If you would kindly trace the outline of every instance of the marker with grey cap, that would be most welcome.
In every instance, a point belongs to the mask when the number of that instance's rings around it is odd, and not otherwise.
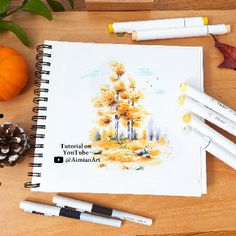
[[[58,206],[63,207],[70,207],[80,211],[91,212],[105,215],[124,220],[132,221],[133,222],[147,225],[151,225],[152,223],[152,219],[140,216],[113,209],[107,208],[91,203],[70,198],[60,196],[56,195],[57,196],[54,196],[52,201]]]
[[[40,214],[47,216],[62,216],[90,222],[95,223],[107,225],[116,227],[120,227],[121,225],[121,221],[119,220],[104,217],[90,214],[82,212],[70,210],[65,208],[60,208],[56,206],[53,206],[45,204],[37,203],[29,201],[21,201],[20,204],[20,208],[27,212],[31,213]]]

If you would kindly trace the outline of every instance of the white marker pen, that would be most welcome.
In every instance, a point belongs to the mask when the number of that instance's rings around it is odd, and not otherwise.
[[[209,36],[212,34],[217,35],[221,35],[226,34],[230,32],[230,25],[219,24],[217,25],[212,25],[196,26],[192,27],[172,28],[157,29],[149,30],[137,30],[133,32],[132,33],[132,40],[138,41],[149,40],[164,39],[179,38],[196,37],[205,36]]]
[[[180,92],[189,96],[208,107],[216,112],[229,119],[236,123],[236,111],[228,107],[222,103],[213,98],[201,91],[193,87],[186,83],[182,83],[180,86]]]
[[[236,144],[219,133],[212,128],[210,127],[194,115],[189,113],[186,113],[183,118],[183,122],[190,125],[194,128],[198,130],[198,131],[211,138],[212,140],[220,145],[226,149],[233,154],[236,155]]]
[[[151,20],[137,21],[121,22],[117,22],[109,24],[108,27],[109,32],[114,33],[119,33],[130,32],[140,30],[145,30],[167,28],[176,28],[185,27],[196,26],[207,25],[208,23],[208,18],[206,17],[187,17],[185,18],[179,18],[161,19]]]
[[[70,210],[69,209],[61,208],[54,206],[28,201],[21,201],[20,204],[20,208],[27,212],[31,213],[40,214],[47,216],[62,216],[90,222],[95,223],[107,225],[116,227],[120,227],[121,225],[121,221],[119,220],[104,217],[90,214],[82,212]]]
[[[215,112],[209,108],[201,104],[195,100],[189,97],[185,96],[180,96],[178,100],[178,103],[186,109],[188,109],[188,111],[192,112],[201,117],[207,120],[221,128],[234,135],[235,137],[236,135],[236,123],[235,123],[219,114]]]
[[[123,220],[126,220],[141,224],[150,225],[152,224],[152,219],[128,213],[113,209],[104,207],[91,203],[70,198],[60,196],[56,195],[57,196],[54,196],[52,201],[58,206],[63,207],[68,207],[75,208],[75,210],[90,212],[92,212],[109,216]]]
[[[185,127],[184,128],[184,132],[187,136],[191,138],[192,137],[196,139],[200,142],[201,147],[222,161],[236,170],[236,155],[234,155],[212,140],[208,137],[204,135],[197,130],[191,127],[192,126],[187,126]]]

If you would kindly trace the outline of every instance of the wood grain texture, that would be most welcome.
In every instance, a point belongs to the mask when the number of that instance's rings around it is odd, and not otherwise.
[[[207,236],[206,231],[214,231],[208,235],[236,235],[236,172],[210,155],[207,156],[208,194],[200,198],[133,195],[95,194],[65,193],[64,195],[84,200],[153,218],[155,223],[150,227],[128,222],[124,222],[123,226],[119,229],[58,217],[46,217],[24,213],[19,208],[19,201],[26,199],[47,203],[51,202],[53,193],[35,193],[23,188],[23,183],[29,180],[26,175],[29,170],[27,164],[33,160],[27,157],[14,167],[7,167],[0,170],[0,223],[1,235],[6,236],[54,236],[107,235],[111,236],[148,235],[174,234],[184,235],[188,233]],[[218,38],[229,44],[235,44],[236,34],[236,11],[184,11],[178,12],[174,11],[130,12],[77,12],[55,13],[55,19],[51,22],[41,17],[31,16],[27,13],[17,14],[13,17],[26,31],[32,43],[31,49],[24,47],[15,37],[12,33],[8,32],[1,33],[0,43],[18,49],[27,59],[31,68],[31,74],[29,83],[20,96],[9,101],[0,103],[0,112],[6,116],[2,120],[15,122],[22,126],[30,135],[31,131],[31,125],[34,71],[35,57],[36,53],[34,49],[37,44],[41,44],[45,39],[54,40],[112,43],[132,43],[130,35],[119,37],[108,33],[107,26],[108,22],[187,16],[205,15],[209,17],[210,23],[226,23],[232,25],[232,33]],[[204,63],[205,89],[207,93],[236,110],[236,72],[232,70],[220,69],[216,66],[223,60],[222,56],[214,46],[211,36],[200,38],[176,39],[137,43],[136,44],[203,46],[204,50]],[[221,131],[225,135],[235,141],[233,137]]]
[[[158,10],[190,10],[211,9],[218,9],[223,10],[232,9],[236,9],[236,1],[234,0],[180,0],[182,1],[176,0],[155,0],[155,9]]]
[[[236,1],[234,0],[154,0],[154,9],[159,10],[189,10],[212,9],[227,10],[236,9]],[[74,0],[75,4],[75,10],[83,10],[85,9],[85,5],[84,0]],[[13,7],[17,5],[23,1],[21,0],[12,0],[11,2]],[[60,0],[66,7],[66,9],[70,9],[69,5],[67,0]]]
[[[173,234],[157,235],[159,234],[149,235],[152,236],[234,236],[236,235],[236,231],[223,231],[219,232],[220,231],[216,232],[205,232],[191,233],[181,234],[183,233],[179,234]]]
[[[154,9],[154,0],[85,0],[85,5],[87,10],[131,10],[150,10]]]

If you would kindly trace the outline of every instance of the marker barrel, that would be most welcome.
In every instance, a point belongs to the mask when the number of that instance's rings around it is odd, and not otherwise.
[[[124,220],[132,221],[132,222],[148,225],[150,225],[148,226],[152,225],[152,219],[144,217],[141,216],[128,213],[117,210],[113,210],[111,215],[112,217]]]
[[[183,96],[182,95],[179,99],[179,103],[186,109],[209,121],[214,124],[230,133],[235,136],[236,136],[236,123],[235,123],[219,114],[215,112],[209,108],[201,104],[195,100],[189,97]]]
[[[188,18],[182,18],[162,19],[153,20],[137,21],[122,22],[118,22],[111,24],[109,24],[109,30],[110,32],[119,33],[130,32],[140,30],[145,30],[167,28],[178,28],[182,27],[199,26],[209,23],[207,17],[190,17]]]
[[[184,94],[189,96],[194,99],[208,107],[218,113],[236,123],[236,111],[228,107],[222,103],[213,98],[201,91],[196,89],[188,84],[186,83],[182,83],[180,87],[180,91]]]
[[[74,208],[79,211],[84,211],[91,212],[92,210],[93,204],[91,203],[79,200],[66,197],[58,196],[60,195],[55,195],[52,200],[52,202],[56,204],[57,206],[62,207],[70,207]]]
[[[189,113],[188,113],[184,116],[183,120],[186,124],[190,125],[194,128],[198,130],[200,132],[209,137],[215,142],[226,149],[233,154],[236,155],[236,144],[219,133],[210,127],[194,115]]]
[[[100,216],[89,214],[82,212],[70,210],[64,208],[60,208],[56,206],[54,206],[38,203],[27,201],[21,201],[20,204],[20,208],[27,212],[34,213],[34,212],[41,213],[47,216],[62,216],[75,219],[86,221],[94,223],[102,224],[116,227],[120,227],[121,225],[121,221],[116,219],[108,218]]]
[[[236,170],[236,155],[234,155],[230,152],[212,140],[208,137],[204,135],[197,130],[191,127],[192,126],[187,126],[185,127],[184,128],[184,133],[189,136],[187,137],[192,137],[196,139],[200,142],[201,147],[231,167]]]
[[[102,224],[111,226],[116,227],[120,227],[122,222],[119,220],[105,217],[89,214],[81,212],[80,216],[80,220],[87,221],[89,222]]]
[[[229,26],[222,24],[218,24],[220,25],[213,25],[197,26],[191,27],[173,28],[157,29],[141,31],[143,30],[137,30],[132,33],[132,39],[136,41],[151,40],[162,39],[181,38],[192,37],[209,36],[210,34],[219,35],[225,34],[229,32],[230,30]]]
[[[59,216],[60,210],[58,207],[44,204],[38,203],[27,201],[21,201],[20,204],[20,208],[27,212],[36,212],[44,214],[48,216]]]
[[[76,209],[77,210],[81,211],[92,212],[105,215],[124,220],[132,221],[133,222],[147,225],[151,225],[152,223],[152,219],[128,213],[113,209],[100,206],[97,205],[92,203],[82,201],[56,195],[57,196],[54,196],[52,201],[58,205],[56,206],[65,207],[71,207]]]

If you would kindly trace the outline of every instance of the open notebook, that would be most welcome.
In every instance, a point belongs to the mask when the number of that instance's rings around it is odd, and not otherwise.
[[[182,124],[181,119],[183,112],[176,102],[179,95],[179,86],[181,82],[186,81],[198,88],[203,89],[203,68],[202,47],[147,46],[45,41],[41,54],[43,55],[41,87],[36,89],[36,93],[40,96],[34,100],[39,102],[38,110],[37,123],[37,136],[33,172],[37,173],[32,178],[32,189],[38,191],[106,193],[170,195],[189,196],[199,196],[206,191],[205,155],[196,141],[187,139],[182,132]]]

